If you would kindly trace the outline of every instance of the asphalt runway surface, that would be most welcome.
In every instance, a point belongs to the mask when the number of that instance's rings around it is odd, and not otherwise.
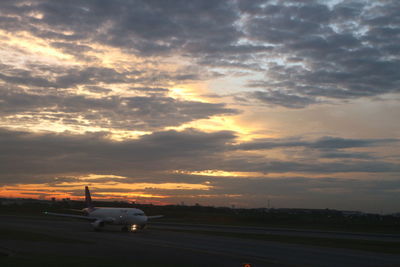
[[[153,229],[169,229],[173,230],[184,229],[190,231],[203,231],[218,232],[241,233],[272,235],[297,236],[302,237],[310,237],[329,238],[342,239],[365,240],[369,240],[391,242],[400,242],[400,234],[380,234],[370,233],[352,232],[348,232],[321,230],[299,229],[282,228],[260,227],[238,226],[233,226],[198,224],[187,224],[164,222],[155,222],[151,224]]]
[[[123,266],[241,266],[245,263],[251,263],[251,267],[258,266],[400,266],[400,255],[370,252],[346,249],[311,246],[275,242],[260,240],[199,234],[195,232],[191,233],[193,225],[178,225],[185,232],[176,232],[163,229],[162,223],[156,223],[140,233],[122,233],[113,228],[102,232],[94,232],[89,223],[80,221],[43,219],[31,217],[0,215],[0,231],[21,231],[45,235],[57,238],[75,239],[83,242],[65,242],[24,240],[0,237],[0,249],[11,251],[15,254],[8,258],[29,255],[36,255],[40,257],[53,256],[61,258],[86,258],[97,259],[101,262],[104,258],[104,264],[111,259],[118,263],[124,262]],[[226,227],[217,226],[222,232]],[[234,231],[245,231],[239,228]],[[111,267],[119,264],[110,264]],[[94,262],[93,266],[99,265]]]

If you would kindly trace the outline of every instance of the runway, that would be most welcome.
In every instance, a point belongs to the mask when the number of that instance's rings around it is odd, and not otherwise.
[[[400,242],[400,234],[381,234],[357,232],[325,231],[320,230],[302,229],[281,228],[261,227],[237,226],[214,225],[198,224],[188,224],[164,222],[155,222],[151,224],[153,229],[172,229],[170,230],[184,229],[190,231],[204,231],[217,232],[240,233],[244,233],[266,235],[281,235],[288,236],[311,237],[343,239],[366,240],[370,240],[390,242]]]
[[[245,263],[250,263],[254,266],[400,266],[400,255],[370,252],[336,248],[330,248],[283,243],[260,240],[199,234],[192,231],[194,226],[186,225],[174,225],[186,231],[182,232],[168,231],[161,223],[157,223],[148,229],[139,233],[122,233],[113,229],[101,232],[94,232],[88,223],[79,221],[17,216],[8,216],[0,215],[0,228],[3,232],[10,231],[18,231],[37,234],[31,238],[40,240],[28,240],[23,236],[2,238],[0,234],[0,247],[14,252],[14,256],[8,257],[7,261],[11,262],[20,258],[31,260],[32,265],[43,258],[55,256],[58,261],[58,266],[68,266],[71,260],[76,259],[77,266],[86,258],[91,259],[82,266],[114,266],[124,264],[121,266],[241,266]],[[222,226],[219,231],[227,231],[226,227]],[[41,235],[47,236],[42,240],[36,236]],[[234,231],[245,231],[239,228]],[[6,257],[0,257],[0,262]]]

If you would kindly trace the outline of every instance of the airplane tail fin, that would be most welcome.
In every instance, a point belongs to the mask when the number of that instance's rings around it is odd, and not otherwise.
[[[88,186],[85,186],[85,200],[87,208],[89,211],[94,209],[94,207],[92,203],[90,192]]]

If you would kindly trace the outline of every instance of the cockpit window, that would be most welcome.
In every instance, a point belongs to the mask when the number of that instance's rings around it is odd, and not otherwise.
[[[135,216],[144,216],[144,213],[134,213]]]

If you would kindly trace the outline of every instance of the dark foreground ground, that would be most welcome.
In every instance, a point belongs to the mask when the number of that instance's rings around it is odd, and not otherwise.
[[[400,237],[376,234],[357,235],[330,232],[294,231],[267,229],[233,228],[218,226],[195,227],[182,224],[168,225],[159,223],[140,233],[122,233],[115,229],[111,229],[101,232],[94,232],[87,222],[28,216],[0,215],[0,266],[241,266],[245,263],[250,263],[254,266],[400,266]]]

